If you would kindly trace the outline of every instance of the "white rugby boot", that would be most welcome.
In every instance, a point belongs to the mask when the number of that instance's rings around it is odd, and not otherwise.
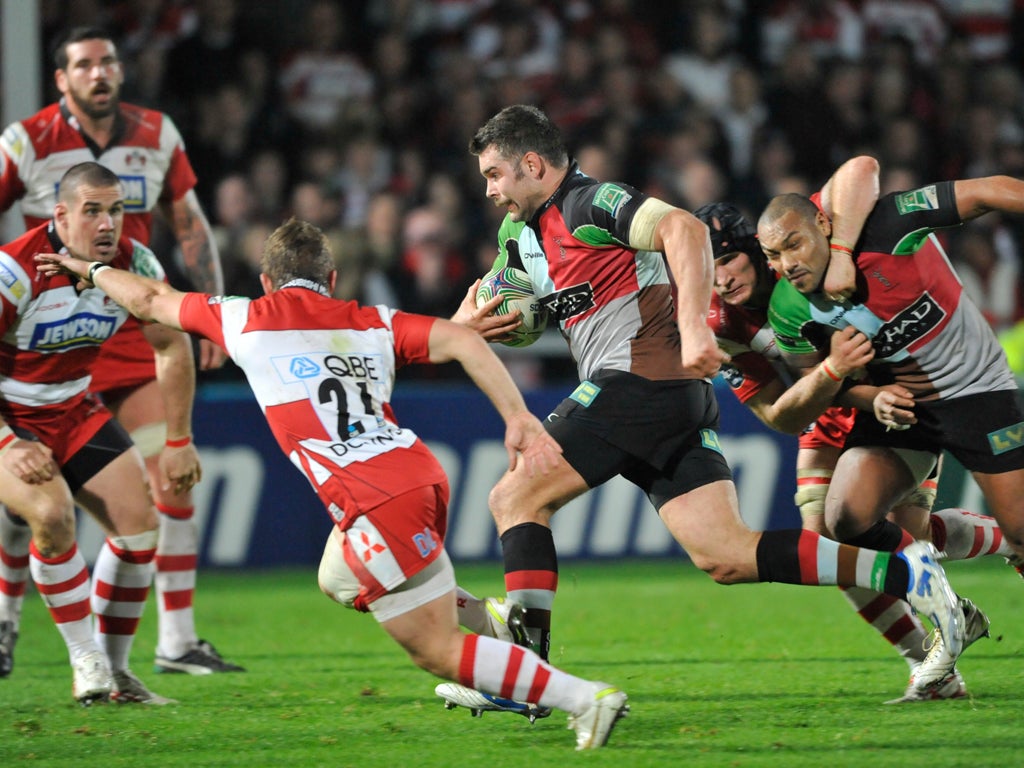
[[[527,717],[532,724],[538,719],[547,717],[552,713],[550,708],[504,698],[489,694],[455,683],[441,683],[435,687],[435,693],[444,700],[445,709],[451,710],[460,706],[469,709],[472,717],[481,717],[484,711],[509,712]]]
[[[598,688],[593,695],[593,702],[582,714],[569,716],[568,728],[576,732],[576,750],[596,749],[605,745],[616,723],[629,713],[628,696],[618,688],[602,683],[597,683]]]
[[[495,597],[487,597],[484,602],[486,612],[493,638],[529,648],[529,640],[525,626],[525,610],[521,604],[507,598]]]
[[[110,698],[113,687],[112,675],[105,655],[98,650],[81,655],[72,662],[73,676],[73,697],[83,706],[89,706],[95,702],[107,702]]]
[[[939,553],[929,541],[915,541],[896,554],[907,563],[909,570],[907,600],[917,612],[926,616],[936,629],[941,641],[934,643],[928,656],[916,673],[920,680],[919,684],[926,687],[937,683],[951,673],[958,658],[965,648],[966,619],[958,597],[953,591],[943,570],[938,563]]]
[[[931,643],[926,658],[913,670],[904,696],[885,703],[895,703],[959,698],[967,694],[962,676],[955,667],[955,657],[950,662],[951,656],[946,651],[942,635],[934,629],[926,641]],[[989,636],[990,619],[968,598],[958,598],[965,622],[964,650],[980,638]]]

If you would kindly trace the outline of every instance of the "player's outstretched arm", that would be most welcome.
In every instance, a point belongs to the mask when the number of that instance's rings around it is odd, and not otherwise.
[[[1024,213],[1024,181],[1006,175],[1000,175],[982,178],[957,180],[954,185],[957,207],[962,219],[967,221],[994,210],[1017,214]]]
[[[476,296],[482,281],[478,278],[469,288],[460,305],[451,320],[476,332],[488,342],[501,342],[509,339],[509,334],[517,328],[520,322],[520,312],[516,310],[506,314],[497,315],[492,314],[504,299],[498,294],[479,307],[476,302]]]
[[[34,259],[41,274],[52,275],[62,272],[75,276],[87,285],[93,284],[100,288],[112,299],[138,318],[156,322],[181,330],[179,319],[179,310],[185,294],[160,281],[111,267],[101,262],[90,262],[64,254],[37,254]]]
[[[859,373],[874,357],[874,351],[868,338],[854,327],[850,326],[834,333],[831,338],[829,355],[820,363],[805,371],[805,375],[786,390],[777,379],[775,385],[766,387],[746,403],[762,422],[776,430],[790,434],[798,434],[834,404],[846,378]]]
[[[506,423],[505,444],[509,454],[509,469],[515,469],[517,455],[521,455],[530,474],[538,471],[545,473],[553,467],[561,450],[556,441],[548,434],[539,420],[528,411],[522,396],[508,372],[500,360],[477,333],[450,321],[439,319],[432,325],[428,342],[431,362],[439,363],[457,360],[473,381],[488,397]]]

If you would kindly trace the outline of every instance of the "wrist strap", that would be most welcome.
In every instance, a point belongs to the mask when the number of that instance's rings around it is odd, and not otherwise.
[[[830,249],[833,250],[852,255],[853,252],[851,248],[846,246],[839,243],[830,243]]]
[[[192,443],[192,436],[187,436],[183,438],[173,439],[167,439],[164,446],[171,448],[179,448],[184,447]]]
[[[87,273],[87,280],[95,285],[95,275],[104,269],[110,269],[109,265],[99,261],[96,261],[91,263]]]
[[[835,382],[841,382],[844,377],[838,375],[830,365],[827,357],[826,359],[820,363],[818,370],[827,378]]]
[[[9,425],[4,425],[0,430],[0,453],[6,451],[17,438],[17,436]]]

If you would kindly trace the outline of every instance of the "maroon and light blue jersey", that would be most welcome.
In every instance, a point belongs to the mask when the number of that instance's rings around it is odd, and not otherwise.
[[[852,325],[871,339],[876,355],[868,370],[875,384],[897,383],[909,389],[918,401],[953,398],[1017,387],[1000,345],[985,318],[968,297],[933,230],[961,224],[952,182],[943,182],[906,192],[881,196],[867,221],[854,254],[859,275],[858,292],[846,303],[829,302],[819,290],[804,296],[785,280],[779,280],[772,294],[768,315],[780,349],[786,354],[801,355],[825,346],[830,332]]]
[[[766,309],[744,306],[733,306],[723,301],[717,293],[713,293],[707,320],[721,349],[730,355],[731,360],[722,365],[721,375],[740,401],[745,403],[757,394],[770,382],[780,378],[787,386],[792,384],[793,378],[784,363],[768,321]]]
[[[574,163],[557,191],[527,224],[512,221],[507,215],[499,230],[499,260],[527,270],[538,297],[568,342],[582,381],[601,369],[625,370],[655,381],[685,378],[682,368],[680,340],[669,274],[662,253],[629,248],[629,230],[635,212],[649,196],[625,184],[598,182],[583,174]]]

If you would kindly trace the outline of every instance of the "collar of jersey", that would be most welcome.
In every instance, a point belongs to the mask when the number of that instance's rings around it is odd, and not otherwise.
[[[302,288],[314,291],[324,296],[330,297],[330,292],[326,286],[318,282],[303,278],[296,278],[281,286],[280,290],[288,288]]]

